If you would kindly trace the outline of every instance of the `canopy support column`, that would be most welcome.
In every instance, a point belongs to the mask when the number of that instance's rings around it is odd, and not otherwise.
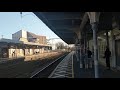
[[[98,27],[97,27],[99,19],[99,17],[100,13],[98,12],[88,12],[89,20],[90,18],[90,23],[92,27],[93,33],[93,39],[94,53],[94,62],[95,74],[95,78],[99,78],[98,67],[98,50],[97,37],[97,31]]]

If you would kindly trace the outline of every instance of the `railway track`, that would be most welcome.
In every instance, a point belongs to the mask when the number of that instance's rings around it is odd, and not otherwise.
[[[57,66],[51,74],[50,74],[48,78],[74,78],[74,74],[73,63],[73,58],[74,52],[73,51],[67,55]]]
[[[25,61],[23,60],[25,59],[22,59],[18,60],[20,59],[8,61],[4,63],[0,63],[0,78],[30,78],[31,75],[37,71],[41,69],[53,61],[57,58],[63,55],[65,55],[65,53],[58,53],[57,55],[47,56],[46,57],[41,59],[41,58],[37,60]]]
[[[66,55],[67,57],[68,53],[64,55],[55,60],[44,67],[36,72],[32,75],[31,76],[30,78],[48,78],[48,77],[57,66],[65,57]]]

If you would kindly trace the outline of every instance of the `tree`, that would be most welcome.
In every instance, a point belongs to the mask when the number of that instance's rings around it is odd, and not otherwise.
[[[59,49],[64,49],[64,44],[61,42],[59,42],[55,44],[56,48]]]

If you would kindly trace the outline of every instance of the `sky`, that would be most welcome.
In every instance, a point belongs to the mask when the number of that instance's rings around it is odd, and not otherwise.
[[[30,12],[22,12],[22,19],[20,13],[21,12],[0,12],[0,37],[1,39],[3,34],[3,38],[13,39],[12,38],[12,34],[22,29],[23,30],[28,31],[34,33],[38,35],[43,35],[47,37],[47,39],[52,38],[60,38],[45,25],[34,13]],[[63,40],[59,39],[56,40],[59,41],[63,42]]]

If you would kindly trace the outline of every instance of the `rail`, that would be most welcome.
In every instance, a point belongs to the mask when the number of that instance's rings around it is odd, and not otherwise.
[[[63,55],[62,56],[58,58],[54,61],[50,63],[38,71],[29,78],[34,78],[35,77],[41,72],[53,64],[66,55],[67,54]]]
[[[72,52],[68,54],[58,65],[54,70],[49,76],[48,78],[74,78],[73,64],[73,56],[74,52]]]

